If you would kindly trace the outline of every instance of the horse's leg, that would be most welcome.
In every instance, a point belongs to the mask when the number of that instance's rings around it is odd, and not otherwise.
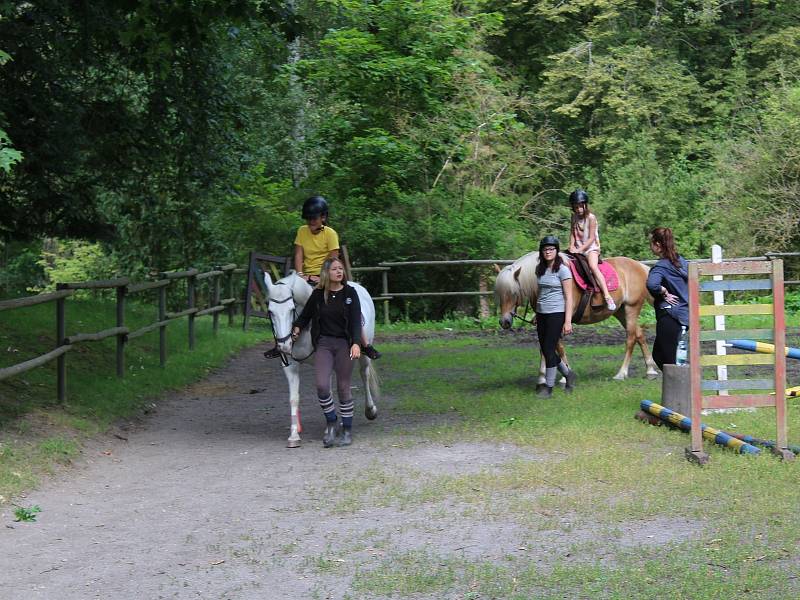
[[[546,364],[544,355],[540,351],[540,367],[537,381],[536,390],[537,392],[541,390],[546,384],[546,379],[545,375],[546,371]]]
[[[647,367],[646,376],[649,379],[656,379],[659,375],[659,371],[653,358],[649,347],[647,343],[645,334],[643,329],[639,323],[638,317],[641,310],[641,306],[639,306],[635,316],[636,330],[636,341],[640,347]]]
[[[289,365],[283,368],[289,387],[290,399],[291,425],[290,435],[287,441],[287,447],[292,448],[300,447],[301,440],[299,434],[302,430],[300,417],[299,406],[300,399],[299,392],[299,363],[290,360]]]
[[[637,335],[637,329],[640,329],[638,325],[638,314],[639,310],[632,306],[625,304],[624,310],[615,312],[614,316],[626,330],[626,337],[625,354],[623,362],[618,372],[614,377],[615,380],[624,380],[628,378],[629,369],[633,348]]]
[[[373,420],[377,417],[378,411],[375,401],[374,395],[377,395],[377,377],[375,369],[371,359],[364,355],[359,360],[359,365],[362,382],[365,392],[365,415],[368,420]]]

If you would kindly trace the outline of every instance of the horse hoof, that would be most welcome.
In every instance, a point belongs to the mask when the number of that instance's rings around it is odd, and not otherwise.
[[[377,418],[378,412],[377,407],[373,406],[372,407],[368,406],[365,409],[365,415],[368,420],[374,420]]]
[[[618,374],[614,376],[613,379],[617,381],[623,381],[627,379],[627,376],[623,374]]]
[[[646,378],[649,380],[654,380],[658,378],[660,374],[656,373],[647,373]]]
[[[287,440],[287,448],[298,448],[302,445],[301,444],[300,440]]]

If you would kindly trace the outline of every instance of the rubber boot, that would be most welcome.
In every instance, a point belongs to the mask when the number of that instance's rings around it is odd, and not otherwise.
[[[574,370],[570,370],[564,375],[566,380],[565,387],[565,392],[570,393],[574,391],[576,380],[577,382],[577,375]]]
[[[330,448],[335,444],[336,440],[337,430],[337,426],[335,422],[330,422],[326,424],[325,431],[323,435],[323,446],[326,448]]]
[[[352,444],[352,432],[350,428],[343,428],[341,432],[336,441],[337,446],[341,447],[348,446]]]

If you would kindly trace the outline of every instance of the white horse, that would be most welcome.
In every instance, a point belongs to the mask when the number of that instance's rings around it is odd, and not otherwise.
[[[267,272],[264,277],[268,298],[268,308],[274,336],[284,365],[284,372],[289,386],[291,413],[291,429],[287,444],[289,448],[300,447],[302,427],[299,410],[300,363],[310,357],[314,353],[309,326],[302,330],[297,340],[293,342],[291,336],[292,324],[302,311],[311,294],[313,288],[293,271],[289,275],[273,283]],[[362,353],[359,366],[366,397],[365,416],[372,421],[377,417],[377,407],[374,400],[379,397],[379,386],[377,374],[371,360]],[[368,344],[373,342],[375,329],[375,310],[373,301],[365,288],[355,282],[347,282],[357,291],[361,307],[364,333]]]

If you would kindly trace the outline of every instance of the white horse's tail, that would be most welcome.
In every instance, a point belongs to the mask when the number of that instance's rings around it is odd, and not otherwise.
[[[380,399],[380,378],[375,367],[375,362],[371,361],[368,369],[367,370],[367,383],[371,395],[374,401]]]

